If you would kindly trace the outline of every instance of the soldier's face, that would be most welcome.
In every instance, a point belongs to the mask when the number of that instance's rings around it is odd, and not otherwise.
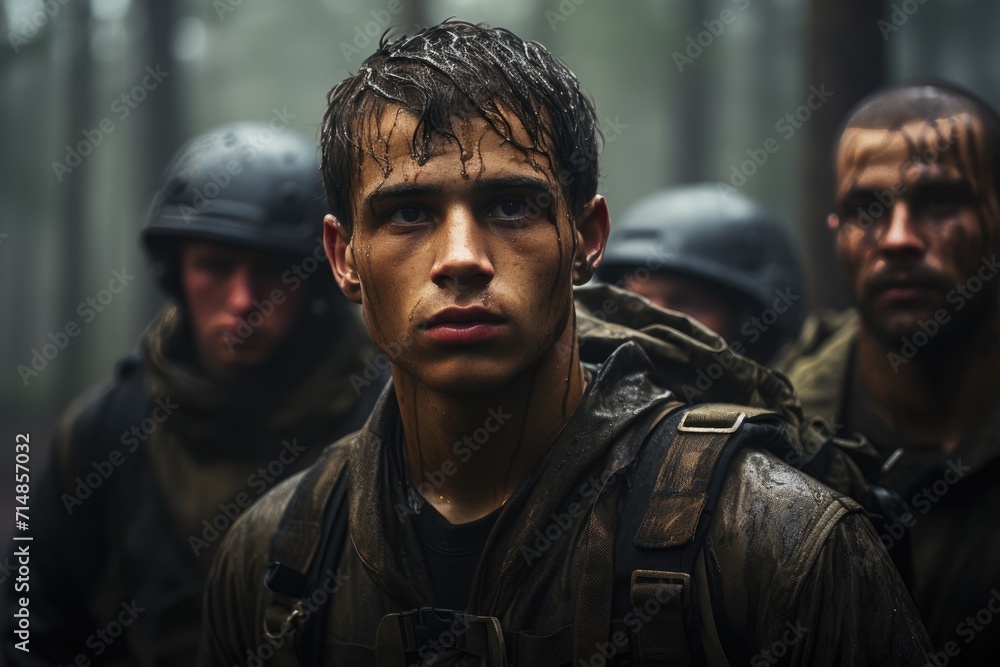
[[[977,199],[976,175],[969,166],[976,148],[977,122],[968,118],[909,123],[898,130],[848,128],[840,142],[837,158],[836,212],[827,221],[835,233],[837,253],[845,272],[851,296],[865,324],[887,344],[901,344],[901,338],[940,323],[948,323],[994,307],[998,279],[985,285],[991,297],[980,294],[974,299],[967,289],[970,285],[982,290],[980,270],[995,252],[995,220],[985,220],[983,203]],[[952,324],[941,330],[956,329]]]
[[[572,284],[586,282],[599,259],[607,236],[607,210],[601,197],[595,197],[575,228],[561,190],[542,157],[528,157],[500,137],[480,118],[457,124],[464,160],[457,141],[442,139],[423,165],[411,156],[415,117],[390,110],[383,119],[380,136],[386,138],[383,165],[367,157],[363,162],[351,237],[328,215],[325,233],[327,250],[344,294],[362,304],[365,320],[376,344],[392,358],[395,370],[412,376],[418,383],[445,394],[468,395],[498,388],[529,369],[572,325]]]
[[[227,377],[267,361],[294,324],[301,306],[302,290],[289,290],[281,281],[281,275],[288,267],[286,262],[260,252],[212,242],[190,241],[182,245],[180,253],[181,284],[198,353],[203,365],[212,373],[220,377]]]
[[[740,313],[733,302],[733,298],[727,296],[722,289],[698,279],[684,275],[665,272],[650,273],[644,280],[631,275],[626,276],[624,285],[625,289],[645,297],[657,306],[685,313],[730,341],[735,340],[738,330]]]

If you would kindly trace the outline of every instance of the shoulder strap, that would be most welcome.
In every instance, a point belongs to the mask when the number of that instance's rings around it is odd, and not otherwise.
[[[615,570],[616,588],[628,590],[627,600],[620,594],[616,609],[624,614],[625,625],[632,633],[632,650],[643,666],[681,666],[699,664],[700,646],[695,640],[697,623],[696,597],[691,592],[691,574],[705,538],[730,463],[745,441],[743,437],[749,425],[778,419],[777,414],[769,410],[729,404],[702,404],[676,413],[659,423],[641,454],[620,521]]]
[[[275,647],[273,664],[279,667],[303,664],[318,664],[323,645],[324,611],[330,595],[321,587],[321,578],[326,570],[333,569],[346,542],[348,529],[346,457],[346,447],[331,449],[309,469],[298,483],[283,513],[271,544],[263,584],[263,634]],[[325,497],[326,502],[316,502]]]

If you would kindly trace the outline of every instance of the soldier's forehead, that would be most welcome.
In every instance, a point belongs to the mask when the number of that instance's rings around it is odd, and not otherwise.
[[[873,153],[900,153],[906,156],[933,148],[939,152],[943,152],[954,143],[973,139],[978,133],[980,122],[972,114],[965,113],[944,118],[910,121],[897,128],[876,128],[850,127],[845,130],[838,145],[838,159],[854,161]]]
[[[530,146],[532,142],[523,124],[511,112],[505,115],[510,135],[509,139],[500,135],[494,126],[483,117],[474,115],[468,118],[452,117],[453,136],[440,133],[431,139],[427,147],[429,151],[425,161],[420,159],[414,146],[414,137],[418,137],[420,118],[399,106],[390,106],[377,118],[370,118],[362,130],[366,134],[360,169],[362,183],[382,183],[394,172],[404,180],[411,179],[426,164],[446,153],[467,163],[468,172],[473,175],[481,171],[485,152],[503,153],[511,163],[527,163],[546,180],[555,181],[551,166],[553,159],[539,160],[536,155],[526,154],[516,146]],[[537,150],[537,155],[547,155],[541,150]],[[461,153],[454,151],[460,146]]]

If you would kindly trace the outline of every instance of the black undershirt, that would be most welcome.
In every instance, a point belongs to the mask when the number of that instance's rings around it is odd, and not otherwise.
[[[477,520],[462,524],[451,524],[429,502],[419,498],[419,510],[415,505],[412,515],[413,525],[419,539],[433,589],[437,607],[459,611],[467,610],[475,572],[487,540],[503,508],[499,508],[490,514]],[[400,420],[396,428],[395,439],[397,472],[401,475],[409,499],[420,497],[409,482],[405,457],[405,439]],[[595,365],[583,363],[586,383],[591,384],[600,369]]]
[[[419,540],[434,594],[434,607],[459,611],[466,610],[476,569],[486,542],[502,509],[498,509],[481,519],[461,524],[452,524],[428,502],[422,498],[409,482],[405,452],[405,438],[400,420],[395,431],[393,463],[401,484],[400,492],[406,497],[405,501],[411,509],[412,524]]]
[[[434,591],[437,607],[455,610],[466,610],[476,568],[488,537],[499,515],[501,508],[480,519],[462,524],[451,524],[429,503],[425,502],[418,513],[413,515],[413,525],[421,543],[422,550]]]

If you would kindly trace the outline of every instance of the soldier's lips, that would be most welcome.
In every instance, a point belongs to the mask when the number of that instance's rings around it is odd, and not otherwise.
[[[874,278],[870,283],[869,288],[875,301],[887,305],[903,304],[907,302],[932,300],[940,297],[948,288],[947,281],[935,275],[926,275],[925,271],[923,275],[897,275]]]
[[[921,300],[930,297],[936,294],[937,290],[926,286],[904,285],[889,287],[880,291],[880,297],[890,301]]]
[[[263,343],[266,337],[258,329],[253,329],[248,332],[246,327],[238,325],[233,326],[224,326],[219,329],[219,336],[226,345],[233,347],[254,347]]]
[[[505,325],[497,322],[468,321],[470,322],[454,322],[442,323],[428,328],[425,333],[431,341],[441,344],[450,345],[467,345],[485,342],[493,338],[499,334]]]
[[[440,311],[423,323],[421,327],[432,342],[448,345],[469,345],[485,342],[500,334],[506,324],[505,319],[497,313],[481,307],[452,307]]]

